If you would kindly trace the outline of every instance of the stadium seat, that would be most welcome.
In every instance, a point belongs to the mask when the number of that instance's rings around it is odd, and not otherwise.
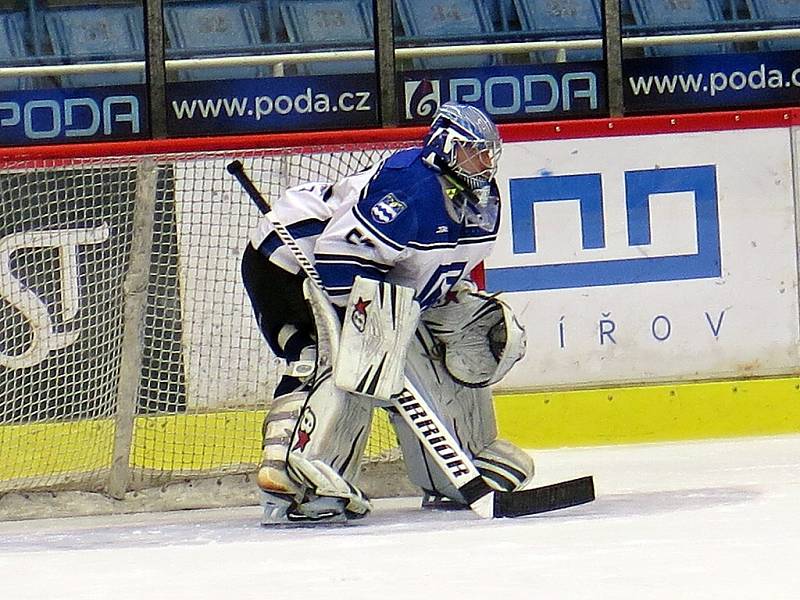
[[[330,50],[332,44],[341,49],[371,49],[373,45],[373,29],[371,11],[365,4],[356,0],[296,0],[281,2],[279,6],[281,16],[290,42],[303,44],[309,52],[324,48]],[[298,74],[307,75],[318,75],[374,72],[374,60],[358,60],[356,61],[321,61],[296,65]]]
[[[219,0],[210,0],[199,2],[182,2],[174,1],[164,4],[165,27],[169,44],[168,58],[195,58],[234,55],[250,55],[264,52],[266,46],[262,43],[258,28],[261,17],[261,5],[257,2],[242,3]],[[219,68],[185,69],[178,71],[178,80],[210,80],[255,78],[267,75],[272,71],[267,67],[221,67]]]
[[[800,28],[800,0],[746,0],[752,18],[763,22],[766,26],[772,28]],[[764,50],[797,50],[800,46],[800,37],[791,39],[765,41],[760,43],[760,48]]]
[[[288,41],[288,39],[280,12],[280,0],[262,0],[262,8],[264,39],[269,43],[283,43]]]
[[[28,58],[29,54],[25,44],[26,14],[18,12],[2,12],[0,16],[0,66],[16,66],[20,64],[22,59]],[[0,91],[32,89],[32,79],[28,77],[14,78],[2,77],[0,81]]]
[[[493,30],[499,32],[519,31],[519,22],[513,0],[489,0],[483,4],[486,8]]]
[[[718,0],[682,0],[678,2],[671,0],[630,0],[631,7],[638,30],[648,34],[681,34],[719,31],[724,23]],[[645,49],[648,56],[676,56],[698,54],[717,54],[733,51],[733,45],[729,43],[685,44],[654,46]]]
[[[443,43],[456,44],[466,40],[477,42],[482,34],[492,34],[491,21],[484,4],[481,0],[396,0],[396,6],[405,35],[411,38],[419,38],[414,42],[425,42],[416,45],[439,45]],[[476,55],[415,59],[413,67],[421,69],[436,69],[466,67],[484,67],[495,63],[495,57],[489,53]]]
[[[541,2],[541,0],[514,0],[521,25],[523,30],[542,36],[542,39],[550,39],[563,40],[602,37],[602,24],[599,7],[596,0],[554,0],[550,2]],[[603,56],[602,48],[571,50],[565,53],[563,60],[576,61],[602,60]],[[539,62],[552,62],[562,59],[556,51],[536,52]]]
[[[54,53],[62,62],[70,64],[92,62],[144,60],[143,11],[141,5],[126,5],[50,8],[44,14],[44,20]],[[109,72],[83,75],[79,74],[60,77],[63,87],[84,87],[144,83],[144,70],[140,72]]]

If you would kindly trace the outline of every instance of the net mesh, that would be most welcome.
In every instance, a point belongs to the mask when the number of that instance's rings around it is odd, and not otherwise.
[[[0,166],[0,477],[0,493],[13,490],[105,490],[113,470],[122,462],[126,489],[135,490],[181,479],[254,471],[260,457],[261,425],[284,364],[270,353],[257,328],[239,274],[241,254],[261,214],[225,168],[232,158],[238,158],[267,199],[277,197],[284,188],[309,181],[330,181],[364,169],[405,143],[368,148],[277,149],[213,153],[6,163]],[[376,413],[366,459],[375,461],[397,458],[399,449],[385,415]],[[141,319],[132,323],[130,307],[139,302]],[[136,256],[137,241],[146,240],[144,256]],[[133,331],[133,349],[122,342]],[[142,185],[149,173],[153,186]],[[127,388],[136,392],[126,400]]]

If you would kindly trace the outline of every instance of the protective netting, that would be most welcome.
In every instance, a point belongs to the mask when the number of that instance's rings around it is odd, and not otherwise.
[[[23,162],[0,166],[0,493],[12,490],[106,490],[113,479],[126,490],[151,487],[171,481],[253,471],[260,459],[261,423],[284,364],[271,355],[256,326],[240,278],[240,257],[260,212],[224,167],[237,157],[268,200],[286,187],[309,181],[329,181],[362,170],[397,147],[383,144],[374,148],[269,149],[257,151]],[[384,415],[377,414],[367,455],[370,461],[396,457],[397,443]]]

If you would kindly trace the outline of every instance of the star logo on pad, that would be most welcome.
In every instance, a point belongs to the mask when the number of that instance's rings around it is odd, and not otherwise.
[[[366,315],[366,307],[373,301],[367,301],[363,300],[360,296],[358,300],[354,306],[355,310],[361,314]]]
[[[292,452],[298,450],[303,453],[307,445],[311,440],[311,435],[315,428],[316,424],[316,415],[310,408],[306,407],[302,414],[296,435],[296,442],[292,448]]]
[[[367,316],[366,307],[373,302],[365,300],[360,296],[358,300],[353,306],[354,309],[351,318],[352,323],[358,331],[362,333],[365,331]]]

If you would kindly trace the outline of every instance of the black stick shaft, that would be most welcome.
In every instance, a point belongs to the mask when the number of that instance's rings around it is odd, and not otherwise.
[[[245,190],[263,214],[268,213],[271,209],[268,203],[257,188],[244,170],[243,165],[239,160],[235,160],[227,165],[227,171],[235,177]]]
[[[234,175],[263,214],[267,215],[278,237],[294,256],[304,272],[319,288],[325,290],[322,281],[316,269],[286,227],[270,214],[271,208],[244,170],[242,163],[237,159],[228,164],[227,169],[230,174]]]

